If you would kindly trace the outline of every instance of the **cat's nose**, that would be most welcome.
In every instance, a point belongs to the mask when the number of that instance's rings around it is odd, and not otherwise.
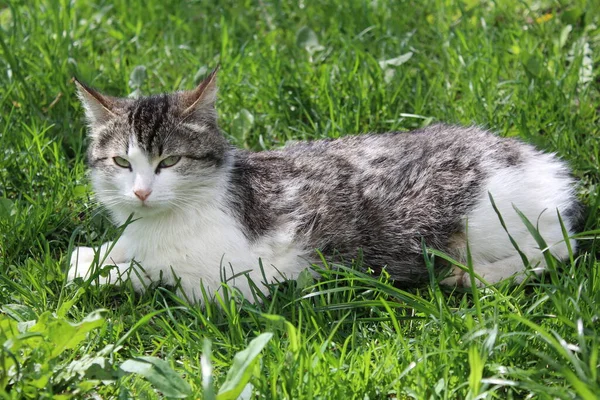
[[[138,189],[134,191],[134,193],[140,200],[144,201],[149,197],[152,192],[152,190],[150,189]]]

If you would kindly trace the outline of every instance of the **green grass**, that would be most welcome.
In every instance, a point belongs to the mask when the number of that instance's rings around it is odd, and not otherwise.
[[[189,384],[190,398],[213,397],[202,386],[201,358],[208,338],[212,348],[212,378],[218,392],[237,353],[262,332],[274,335],[247,370],[257,398],[539,399],[597,399],[600,393],[600,267],[598,251],[600,160],[599,104],[600,2],[591,0],[487,1],[468,0],[378,1],[209,1],[167,2],[36,0],[10,0],[0,4],[0,175],[0,302],[5,313],[0,316],[0,398],[79,398],[96,393],[102,398],[159,398],[166,389],[154,380],[123,372],[126,360],[142,356],[158,356]],[[235,144],[257,150],[282,146],[286,141],[321,138],[368,131],[409,130],[437,121],[486,126],[506,136],[516,136],[565,157],[582,183],[578,193],[588,208],[580,252],[542,277],[518,286],[505,285],[473,292],[440,288],[433,277],[429,285],[409,291],[396,290],[388,281],[343,268],[326,268],[320,282],[292,282],[271,288],[272,297],[255,306],[229,297],[204,309],[188,305],[163,287],[138,296],[128,285],[118,288],[67,283],[64,275],[70,246],[97,244],[117,234],[94,201],[86,176],[84,122],[71,79],[74,75],[112,95],[127,95],[138,87],[146,94],[190,88],[210,69],[221,63],[219,108],[222,128]],[[88,370],[81,378],[65,370],[87,356],[105,356],[106,375]],[[17,332],[15,320],[39,322],[25,334]],[[130,75],[138,65],[146,68],[147,78],[130,83]],[[97,309],[104,309],[101,319],[83,319]],[[173,378],[163,378],[182,389],[185,385]],[[105,376],[106,385],[91,379]],[[82,323],[73,328],[65,320]]]

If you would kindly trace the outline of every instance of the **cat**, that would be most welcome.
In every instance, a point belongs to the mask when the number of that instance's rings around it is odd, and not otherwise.
[[[423,260],[422,243],[464,262],[468,242],[478,285],[492,284],[513,277],[518,283],[525,278],[527,267],[510,240],[507,230],[529,262],[530,269],[538,273],[546,267],[543,254],[514,207],[521,211],[541,231],[553,256],[564,260],[577,245],[573,239],[566,245],[557,212],[561,215],[569,237],[573,234],[581,209],[574,190],[575,183],[565,162],[516,139],[499,137],[483,129],[438,124],[414,131],[359,135],[297,143],[277,150],[253,152],[233,147],[219,130],[215,105],[217,90],[215,70],[193,90],[136,98],[118,98],[105,95],[75,80],[85,112],[90,142],[88,156],[92,184],[99,202],[108,209],[115,224],[128,224],[117,241],[104,244],[98,249],[79,247],[72,254],[68,279],[89,278],[95,267],[95,255],[102,265],[114,265],[107,276],[99,276],[101,283],[117,283],[128,276],[136,290],[142,291],[154,281],[177,286],[191,302],[202,302],[201,284],[211,294],[220,289],[225,271],[234,276],[227,282],[252,301],[248,277],[261,287],[283,277],[292,279],[320,258],[317,249],[326,257],[350,261],[361,252],[365,266],[385,269],[396,282],[405,286],[417,285],[429,276]],[[441,282],[445,284],[471,286],[471,276],[454,266],[453,274]],[[490,194],[503,219],[506,231],[491,203]]]

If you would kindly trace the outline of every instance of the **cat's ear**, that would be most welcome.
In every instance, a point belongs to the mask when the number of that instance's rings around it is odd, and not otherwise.
[[[117,99],[109,96],[104,95],[82,83],[78,79],[74,77],[73,80],[77,86],[78,96],[84,107],[87,120],[91,126],[96,126],[104,124],[116,115]]]
[[[188,115],[192,113],[206,114],[207,113],[214,113],[214,106],[216,101],[217,89],[216,79],[219,66],[217,66],[193,91],[187,91],[182,93],[182,100],[181,107],[183,110],[182,115]]]

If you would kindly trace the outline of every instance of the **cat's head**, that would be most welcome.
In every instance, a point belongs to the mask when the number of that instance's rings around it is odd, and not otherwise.
[[[107,96],[76,81],[80,98],[84,106],[88,125],[89,144],[88,157],[94,188],[98,199],[120,220],[132,213],[141,216],[179,210],[199,205],[210,198],[221,178],[222,170],[229,144],[218,129],[215,107],[216,88],[216,69],[194,90],[132,99]]]

